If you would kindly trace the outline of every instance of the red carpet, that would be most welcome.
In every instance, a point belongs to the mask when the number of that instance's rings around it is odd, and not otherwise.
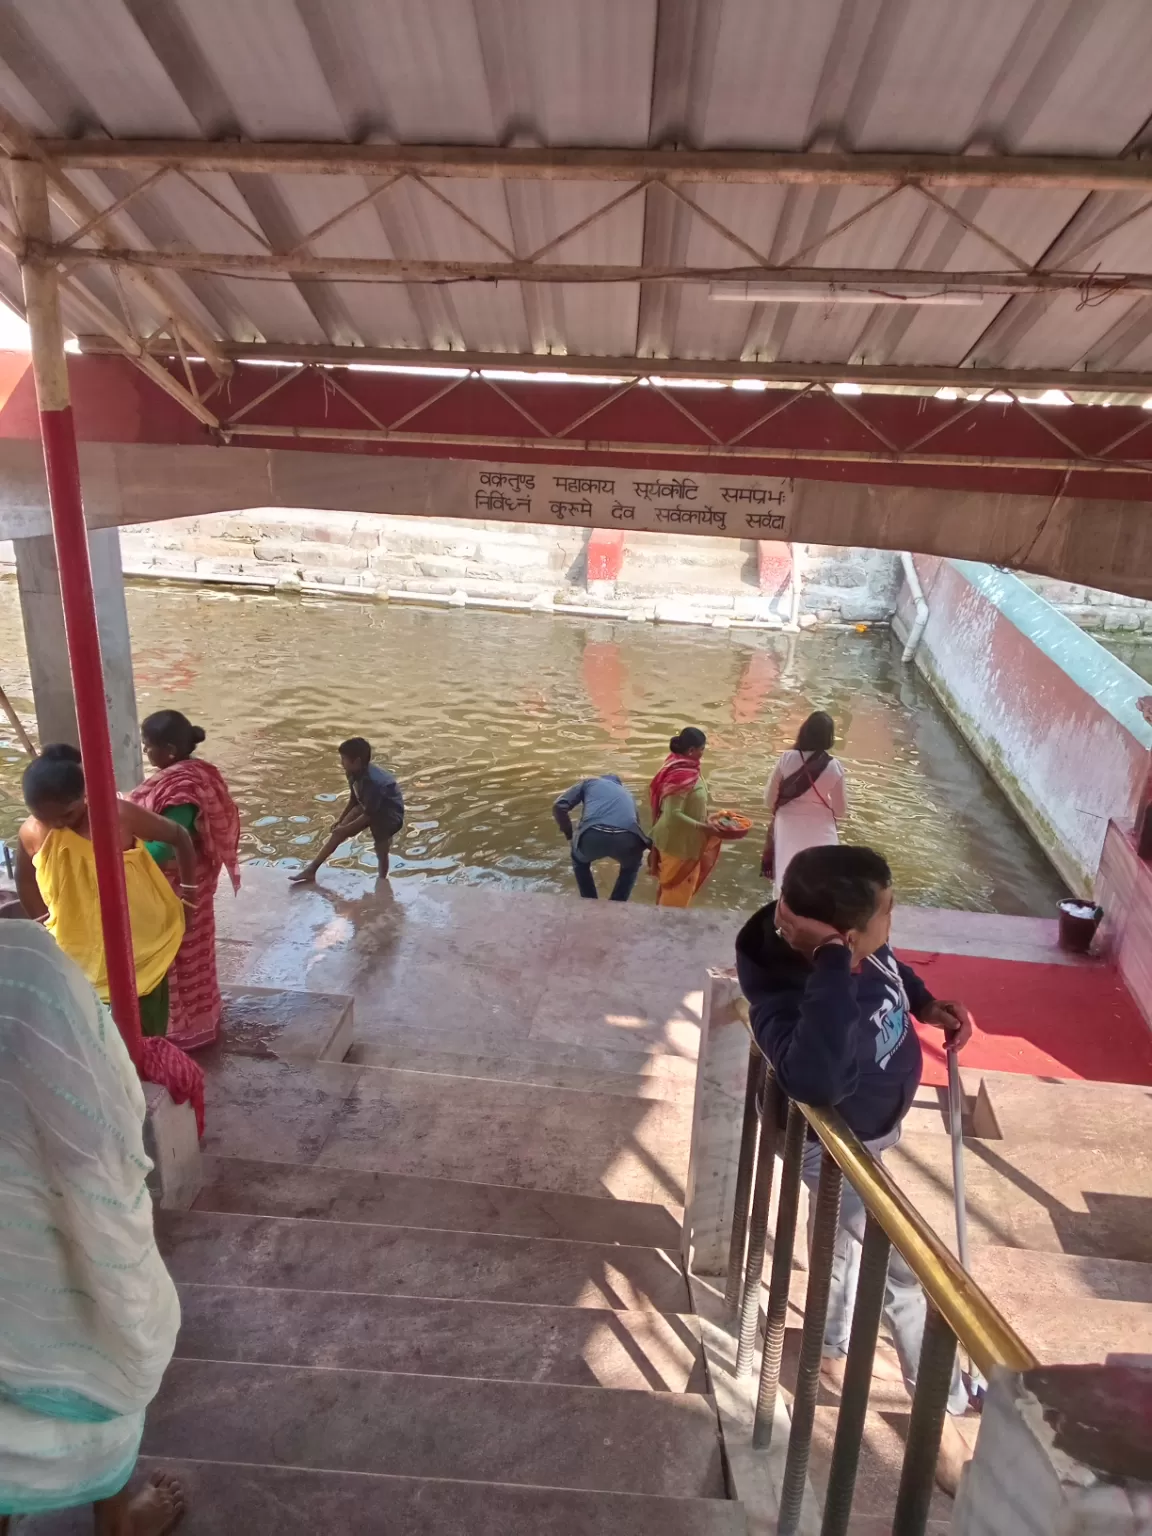
[[[900,951],[899,958],[916,970],[936,997],[964,1002],[974,1016],[975,1032],[962,1057],[963,1067],[1058,1078],[1152,1085],[1152,1033],[1116,972],[1104,966],[1069,966]],[[943,1087],[947,1080],[939,1030],[920,1028],[925,1060],[924,1083]]]

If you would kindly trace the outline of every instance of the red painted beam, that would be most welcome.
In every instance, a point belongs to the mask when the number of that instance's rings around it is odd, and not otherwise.
[[[225,427],[218,433],[201,425],[124,358],[78,355],[70,358],[70,379],[81,441],[295,448],[323,451],[530,463],[580,462],[635,468],[705,469],[880,485],[1152,501],[1152,412],[1124,406],[1042,406],[886,395],[835,397],[822,391],[699,389],[509,380],[336,369],[238,365],[234,377],[208,400]],[[30,376],[6,359],[0,370],[0,437],[36,437],[35,405]],[[198,382],[206,395],[215,381],[206,367],[196,367]],[[1123,474],[1104,468],[1103,463],[1134,468]]]

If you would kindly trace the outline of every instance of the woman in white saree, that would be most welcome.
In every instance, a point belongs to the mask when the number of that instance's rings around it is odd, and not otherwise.
[[[8,1532],[10,1516],[94,1503],[97,1536],[160,1536],[176,1524],[184,1508],[179,1484],[157,1473],[132,1497],[125,1490],[138,1456],[145,1415],[173,1352],[180,1317],[176,1291],[155,1245],[142,1130],[145,1106],[137,1076],[115,1025],[79,969],[37,922],[0,921],[0,1536]]]

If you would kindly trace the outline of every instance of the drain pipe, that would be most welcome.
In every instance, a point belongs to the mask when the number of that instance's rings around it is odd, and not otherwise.
[[[792,544],[791,549],[792,562],[789,601],[789,628],[798,631],[802,596],[803,564],[807,546],[802,544]]]
[[[904,575],[915,606],[915,617],[903,652],[902,659],[904,663],[910,663],[915,657],[929,617],[929,610],[911,552],[904,551],[901,555],[901,559]]]

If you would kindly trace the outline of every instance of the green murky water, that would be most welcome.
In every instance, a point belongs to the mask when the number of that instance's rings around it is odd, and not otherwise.
[[[758,870],[763,788],[774,759],[812,708],[828,709],[838,722],[851,804],[846,837],[875,845],[890,858],[904,902],[1047,916],[1063,888],[1002,797],[885,632],[778,635],[240,594],[138,585],[128,591],[140,713],[171,705],[182,710],[209,733],[204,752],[224,770],[242,810],[244,858],[294,868],[314,848],[346,793],[334,748],[347,734],[365,734],[403,782],[409,815],[394,857],[395,876],[541,889],[572,889],[566,849],[549,813],[555,794],[580,777],[612,770],[641,798],[676,728],[695,723],[710,736],[705,764],[714,803],[753,815],[757,831],[726,850],[700,904],[749,909],[766,898]],[[0,680],[31,719],[26,661],[14,582],[0,582]],[[6,724],[0,722],[0,837],[11,839],[23,814],[18,787],[22,760]],[[372,869],[371,847],[355,845],[337,863]],[[655,884],[644,874],[634,899],[653,901]]]
[[[1096,636],[1105,647],[1109,651],[1141,677],[1152,683],[1152,638],[1133,641],[1106,639]]]

